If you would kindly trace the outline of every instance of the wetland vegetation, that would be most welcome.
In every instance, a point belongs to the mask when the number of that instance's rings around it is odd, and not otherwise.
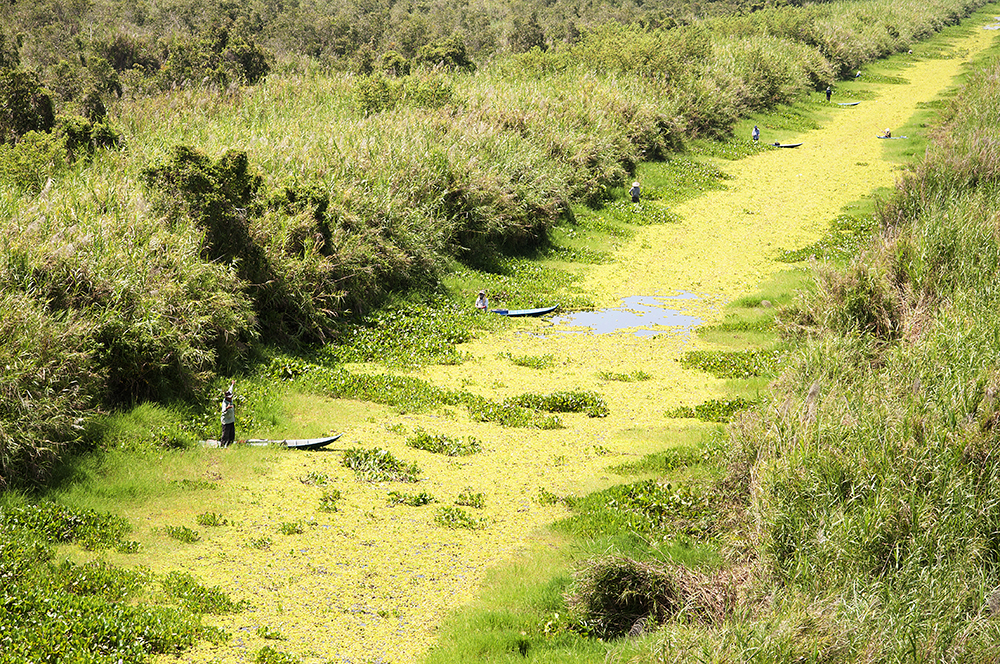
[[[187,572],[74,561],[81,552],[129,555],[141,548],[125,518],[79,506],[89,493],[101,506],[214,493],[214,480],[185,478],[163,486],[162,472],[218,428],[210,403],[227,376],[239,374],[240,430],[257,432],[289,421],[283,402],[293,394],[380,404],[401,417],[431,411],[441,418],[556,433],[571,418],[605,418],[615,414],[604,391],[650,383],[645,370],[607,370],[595,387],[544,391],[437,385],[412,370],[467,362],[462,345],[509,323],[471,311],[468,296],[485,285],[495,303],[530,308],[557,291],[567,309],[593,306],[576,277],[646,225],[679,223],[672,204],[726,184],[709,158],[737,159],[765,149],[733,135],[749,118],[790,134],[822,119],[808,95],[971,14],[980,2],[853,2],[603,7],[571,24],[560,3],[491,18],[468,7],[439,23],[450,7],[255,2],[195,12],[196,4],[95,2],[9,3],[0,32],[0,187],[1,350],[0,571],[7,599],[0,607],[0,661],[145,661],[233,638],[209,619],[251,607]],[[683,353],[678,364],[727,381],[732,395],[691,406],[662,405],[661,417],[725,422],[691,441],[616,467],[629,481],[585,495],[543,489],[532,502],[568,510],[551,535],[573,543],[498,573],[484,602],[454,617],[426,661],[859,661],[995,661],[1000,648],[1000,466],[997,461],[997,175],[998,64],[987,59],[940,109],[926,154],[869,210],[845,210],[818,244],[784,254],[787,261],[820,258],[813,285],[793,300],[781,289],[734,303],[733,315],[703,333],[736,336],[752,347]],[[363,483],[412,487],[440,462],[457,465],[495,452],[492,442],[395,423],[383,432],[421,455],[420,465],[377,444],[347,449],[337,459]],[[456,492],[383,491],[382,507],[398,511],[428,509],[436,527],[473,536],[493,524],[488,489],[467,476]],[[298,476],[319,513],[354,509],[351,486],[314,471]],[[246,527],[195,502],[201,513],[157,530],[181,547],[204,545],[198,530]],[[317,518],[248,534],[239,548],[269,551],[321,528]],[[236,655],[264,662],[302,661],[277,626],[260,625],[257,638],[283,642]],[[555,371],[561,357],[492,349],[495,359],[537,373]],[[149,466],[123,484],[101,486],[112,464]],[[637,172],[646,184],[640,206],[616,202]],[[224,470],[266,463],[235,449]],[[788,303],[760,314],[761,301]],[[561,453],[538,465],[566,465]],[[390,609],[356,610],[386,619]]]

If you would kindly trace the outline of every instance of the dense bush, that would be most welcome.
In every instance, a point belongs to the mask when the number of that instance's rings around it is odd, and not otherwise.
[[[47,132],[55,125],[55,111],[52,96],[42,87],[37,75],[29,71],[9,67],[0,69],[0,126],[0,142],[13,143],[28,132]]]

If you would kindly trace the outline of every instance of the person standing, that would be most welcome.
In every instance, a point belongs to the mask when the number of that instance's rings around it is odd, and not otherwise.
[[[221,416],[222,432],[220,443],[220,447],[227,447],[235,442],[235,408],[233,404],[233,400],[235,381],[233,380],[223,396]]]
[[[640,200],[640,186],[638,181],[634,181],[630,190],[628,191],[631,196],[631,201],[634,203],[638,203]]]
[[[832,93],[831,87],[829,86],[828,85],[825,91],[826,97],[827,102],[830,102]]]
[[[476,308],[481,311],[486,311],[488,307],[488,303],[485,291],[479,291],[475,304]]]
[[[758,126],[755,125],[752,131],[752,140],[756,143],[759,139],[760,133]]]

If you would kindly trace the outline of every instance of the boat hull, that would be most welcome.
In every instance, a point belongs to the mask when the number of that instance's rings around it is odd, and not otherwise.
[[[541,316],[554,311],[559,307],[557,305],[547,307],[532,309],[509,310],[507,309],[493,309],[489,312],[510,317],[534,317]]]
[[[308,439],[287,439],[281,440],[259,439],[249,439],[239,442],[244,442],[248,445],[258,447],[274,446],[283,447],[290,449],[305,450],[319,449],[339,439],[344,434],[339,434],[328,437]],[[215,440],[202,441],[202,446],[216,448],[221,447],[220,441]]]

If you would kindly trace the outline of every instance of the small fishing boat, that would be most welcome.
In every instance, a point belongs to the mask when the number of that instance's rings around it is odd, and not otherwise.
[[[798,147],[802,145],[802,143],[787,144],[783,144],[775,142],[772,146],[783,148],[793,148]]]
[[[289,448],[287,449],[308,450],[319,449],[339,439],[343,434],[336,435],[322,438],[274,440],[268,439],[248,439],[244,441],[237,441],[237,443],[242,442],[248,445],[258,447],[275,446]],[[221,446],[219,440],[211,440],[202,441],[202,446],[216,448]]]
[[[892,140],[904,139],[909,138],[906,136],[877,136],[875,137],[879,139]]]
[[[531,309],[520,309],[516,310],[502,309],[491,309],[490,312],[500,315],[511,317],[535,317],[544,315],[550,313],[558,308],[558,304],[553,306]]]
[[[855,106],[859,104],[861,102],[848,102],[844,103],[837,103],[838,106]]]

